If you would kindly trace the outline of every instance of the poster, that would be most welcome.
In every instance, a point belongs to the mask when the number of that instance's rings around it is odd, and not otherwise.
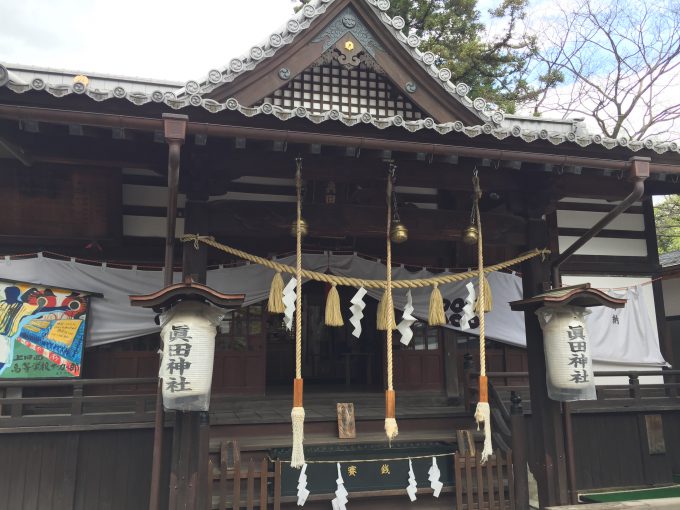
[[[23,282],[0,281],[0,379],[35,379],[79,377],[81,373],[82,358],[87,328],[87,321],[90,294],[85,292],[51,287]]]

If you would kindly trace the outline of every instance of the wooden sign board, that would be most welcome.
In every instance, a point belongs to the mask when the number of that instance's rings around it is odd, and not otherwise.
[[[338,426],[340,439],[351,439],[356,438],[355,417],[353,403],[336,403],[337,410]]]
[[[646,415],[644,416],[646,428],[646,432],[649,452],[650,455],[661,454],[666,454],[666,449],[664,435],[662,416],[659,413],[654,415]]]

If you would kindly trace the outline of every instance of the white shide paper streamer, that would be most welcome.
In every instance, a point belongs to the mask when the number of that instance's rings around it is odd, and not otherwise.
[[[432,456],[432,465],[428,472],[429,477],[430,485],[433,490],[433,496],[438,498],[441,491],[443,487],[443,484],[440,480],[440,476],[441,474],[437,464],[436,458]]]
[[[299,506],[303,506],[311,492],[307,488],[307,478],[306,473],[307,465],[308,464],[304,463],[301,469],[297,487],[298,489],[297,498],[298,496],[297,505]]]
[[[460,326],[462,330],[466,330],[470,329],[469,321],[475,317],[475,312],[474,307],[476,298],[476,294],[473,282],[468,282],[465,287],[468,292],[462,312],[462,316],[460,320]]]
[[[335,492],[336,497],[332,501],[332,506],[333,510],[346,510],[346,505],[348,501],[348,493],[344,486],[344,481],[342,477],[340,463],[337,463],[337,467],[338,477],[336,481],[337,485],[337,489]]]
[[[359,338],[362,331],[361,320],[364,316],[363,311],[366,305],[363,299],[367,292],[368,291],[362,286],[355,294],[350,301],[351,305],[349,308],[352,315],[348,321],[354,326],[352,333],[353,337]]]
[[[410,290],[407,291],[407,302],[403,310],[402,321],[396,326],[401,336],[400,342],[405,345],[409,344],[413,336],[413,332],[411,328],[416,319],[412,314],[414,310],[412,296]]]
[[[288,331],[292,330],[293,319],[296,303],[296,287],[297,281],[293,276],[283,290],[283,296],[282,300],[285,306],[284,313],[284,321],[286,328]]]
[[[409,459],[408,485],[406,488],[407,493],[411,501],[412,502],[416,500],[417,484],[414,473],[411,459]]]

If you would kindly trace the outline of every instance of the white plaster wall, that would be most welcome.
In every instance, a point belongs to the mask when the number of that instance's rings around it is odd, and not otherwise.
[[[619,256],[636,256],[643,257],[647,255],[647,249],[645,239],[623,239],[613,238],[595,237],[587,242],[583,247],[576,251],[575,255],[596,255]],[[564,251],[576,241],[579,237],[567,236],[559,236],[559,246],[560,252]]]
[[[166,231],[166,218],[145,216],[123,215],[123,229],[124,235],[134,237],[165,237]],[[180,237],[184,235],[184,218],[177,218],[176,223],[175,236]]]
[[[608,214],[604,212],[557,210],[557,216],[558,226],[562,228],[590,228],[603,218]],[[606,226],[605,229],[612,230],[644,231],[644,218],[642,214],[633,214],[623,213]]]
[[[663,280],[662,284],[664,297],[665,313],[666,316],[680,316],[680,276],[679,278],[667,279]]]

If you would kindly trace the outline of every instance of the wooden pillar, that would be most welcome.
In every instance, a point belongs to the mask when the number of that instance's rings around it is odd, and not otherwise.
[[[186,508],[201,510],[208,508],[207,501],[209,438],[209,412],[176,412],[176,424],[173,437],[173,455],[171,467],[171,480],[170,491],[175,497],[170,498],[170,510],[177,510]],[[205,284],[207,275],[207,248],[202,244],[196,249],[193,243],[183,243],[183,280],[190,277],[196,282]],[[201,196],[190,190],[185,208],[185,233],[199,233],[204,236],[208,217],[207,210],[207,195]]]
[[[521,398],[514,390],[511,395],[511,400],[512,404],[510,409],[511,417],[512,447],[515,496],[515,508],[522,509],[529,509],[529,494],[527,464],[528,456],[528,449],[526,429],[526,420],[521,403]]]
[[[180,152],[186,136],[186,126],[188,119],[187,115],[163,114],[164,135],[168,148],[168,189],[166,219],[166,232],[164,262],[164,286],[167,287],[173,283],[174,251],[178,188],[180,167]],[[150,489],[149,510],[160,510],[160,484],[165,414],[162,405],[162,388],[163,380],[159,377],[157,386],[155,416],[153,453]]]
[[[198,460],[200,456],[199,445],[201,412],[184,412],[176,411],[173,433],[173,442],[171,460],[169,503],[169,510],[178,510],[197,509],[198,494],[200,485]]]
[[[441,352],[444,357],[444,366],[445,388],[447,398],[451,401],[460,401],[460,387],[459,382],[460,376],[458,372],[458,362],[457,335],[454,331],[447,329],[443,329],[442,335],[443,347]]]
[[[537,482],[540,507],[568,504],[566,459],[560,403],[548,398],[546,382],[546,366],[542,331],[537,316],[532,312],[525,312],[525,320],[532,414],[531,423],[532,448],[530,454],[530,465]],[[549,262],[537,257],[522,264],[523,295],[528,298],[544,291],[543,283],[549,281]],[[547,246],[547,227],[545,221],[537,214],[530,214],[528,220],[528,246],[532,248]]]
[[[209,425],[208,412],[175,412],[171,461],[169,495],[169,510],[203,509],[207,508],[208,452]],[[168,216],[174,218],[176,214],[176,203],[179,173],[179,148],[185,139],[186,117],[164,114],[165,135],[169,145],[169,165],[168,184],[170,199],[168,203]],[[195,249],[193,243],[186,243],[183,247],[183,279],[190,277],[201,284],[206,282],[207,250],[203,248]],[[200,201],[196,204],[190,200],[185,211],[185,232],[198,233],[205,222],[201,212],[205,201]],[[175,241],[175,231],[174,222],[168,221],[166,241],[166,260],[172,261]],[[166,287],[171,276],[166,269]]]
[[[188,120],[187,115],[163,114],[164,132],[165,139],[168,146],[168,198],[166,227],[165,254],[164,283],[166,287],[172,284],[176,219],[178,187],[180,167],[180,152],[186,136],[186,127]]]
[[[185,207],[185,234],[191,234],[210,235],[207,230],[209,223],[209,212],[207,206],[207,196],[200,196],[197,194],[189,193]],[[197,250],[193,243],[185,243],[183,247],[183,278],[191,277],[194,282],[205,284],[207,275],[207,261],[208,247],[200,242]]]

